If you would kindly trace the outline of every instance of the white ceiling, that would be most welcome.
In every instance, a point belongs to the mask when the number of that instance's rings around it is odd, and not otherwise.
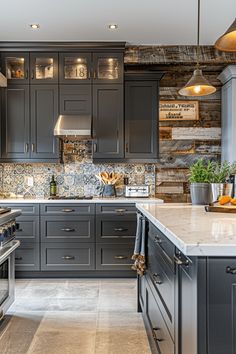
[[[196,44],[197,10],[197,0],[5,0],[1,0],[0,41],[117,41],[125,41],[131,44],[159,44],[163,45],[182,44]],[[236,17],[236,0],[201,0],[201,44],[213,44],[219,35],[223,33]],[[29,27],[29,23],[39,23],[41,27],[39,30],[33,30]],[[111,23],[118,23],[118,30],[112,31],[106,27]]]

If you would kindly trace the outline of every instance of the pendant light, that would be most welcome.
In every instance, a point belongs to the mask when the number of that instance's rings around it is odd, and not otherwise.
[[[200,30],[200,0],[198,0],[198,18],[197,39],[197,63],[196,68],[192,76],[185,86],[181,89],[179,90],[179,94],[185,96],[202,96],[209,95],[215,92],[216,88],[212,86],[204,76],[203,77],[202,71],[199,67],[199,62],[200,48],[199,44]]]
[[[225,33],[217,40],[215,44],[215,48],[221,51],[230,52],[236,52],[236,18],[234,21]]]

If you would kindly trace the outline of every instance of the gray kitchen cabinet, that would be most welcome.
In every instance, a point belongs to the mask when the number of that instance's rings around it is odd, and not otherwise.
[[[1,68],[1,70],[5,76],[6,76],[8,81],[8,85],[17,84],[24,85],[29,83],[29,53],[27,52],[4,52],[6,53],[2,53],[1,58],[2,63]]]
[[[123,82],[123,53],[106,53],[102,52],[104,53],[94,53],[93,56],[93,82],[97,84],[118,84],[116,83],[122,84]]]
[[[69,216],[76,215],[93,215],[95,212],[95,204],[89,203],[83,203],[79,204],[75,203],[71,204],[67,203],[54,203],[52,204],[41,204],[40,207],[40,214],[43,215],[71,215]]]
[[[95,270],[95,247],[94,243],[74,243],[60,242],[56,243],[41,243],[41,270],[45,271],[50,270],[60,271],[65,270],[71,271],[72,270]]]
[[[96,270],[131,270],[131,265],[132,267],[133,262],[131,258],[133,254],[134,244],[132,243],[128,244],[128,243],[113,244],[99,243],[96,246]]]
[[[30,157],[33,159],[42,159],[59,160],[59,153],[58,140],[53,134],[55,125],[58,118],[58,85],[32,85],[30,90],[31,92],[31,142],[30,150],[31,149]]]
[[[15,203],[3,203],[2,202],[1,207],[10,207],[11,209],[20,210],[21,210],[22,215],[21,216],[17,218],[17,221],[21,219],[24,216],[31,216],[38,215],[39,213],[39,204],[33,203],[35,204],[29,204],[25,203],[21,204]],[[31,220],[33,219],[29,218],[27,219]]]
[[[30,83],[33,84],[54,84],[58,83],[58,53],[50,52],[46,52],[42,53],[30,53]]]
[[[136,233],[136,217],[130,216],[116,216],[118,215],[113,216],[109,215],[105,216],[104,215],[100,216],[97,215],[96,220],[96,238],[97,242],[116,243],[120,243],[125,242],[134,241]]]
[[[95,223],[94,216],[79,216],[75,217],[66,215],[67,216],[63,216],[41,216],[41,242],[62,242],[60,241],[69,242],[93,242],[95,239]]]
[[[29,102],[29,85],[9,85],[4,91],[4,102],[2,106],[2,140],[1,144],[2,152],[2,158],[5,159],[15,160],[22,159],[30,159],[30,133],[29,129],[30,125]]]
[[[116,203],[106,203],[102,204],[98,203],[97,205],[96,203],[96,214],[123,215],[134,215],[136,218],[136,209],[135,204],[128,203],[124,204]]]
[[[21,245],[20,246],[15,252],[15,264],[16,268],[17,276],[19,276],[20,272],[25,271],[32,271],[32,272],[41,270],[40,269],[40,244],[36,242],[27,242],[21,241]]]
[[[94,138],[93,147],[93,159],[103,159],[110,158],[108,159],[122,158],[124,157],[123,134],[124,127],[123,116],[123,85],[111,85],[108,84],[104,85],[93,85],[93,134]]]
[[[86,85],[60,85],[59,88],[60,115],[64,115],[92,115],[92,86],[88,84]]]
[[[159,102],[158,95],[158,80],[154,81],[140,80],[135,81],[133,76],[131,77],[128,75],[125,82],[125,158],[130,159],[158,159],[158,126],[159,116],[158,103]]]
[[[16,238],[25,242],[39,242],[39,217],[37,216],[27,216],[23,215],[19,217],[18,216],[17,221],[18,227],[16,231]]]
[[[71,53],[59,53],[59,79],[60,83],[67,84],[87,84],[91,82],[92,78],[92,54],[90,53],[76,52]]]

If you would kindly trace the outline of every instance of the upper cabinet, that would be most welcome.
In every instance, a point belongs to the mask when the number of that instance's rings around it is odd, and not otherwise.
[[[9,84],[26,84],[30,83],[35,84],[40,84],[49,83],[53,84],[58,82],[58,53],[4,53],[2,56],[2,72],[6,75]]]
[[[25,84],[29,83],[29,53],[16,53],[12,52],[14,53],[3,53],[2,56],[2,66],[1,64],[3,74],[7,77],[8,81],[8,83],[17,84]]]
[[[123,83],[123,53],[95,53],[97,54],[93,54],[93,80],[97,83],[101,84],[102,83],[110,84],[117,83]]]
[[[86,84],[90,82],[92,73],[91,72],[92,68],[91,67],[91,53],[60,53],[60,83],[69,84]]]
[[[58,82],[58,53],[31,53],[30,56],[30,82],[33,84],[43,84],[48,83],[52,84]]]

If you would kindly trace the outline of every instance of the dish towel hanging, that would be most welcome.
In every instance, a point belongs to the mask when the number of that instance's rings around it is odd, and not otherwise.
[[[136,270],[138,275],[143,276],[145,272],[146,268],[145,249],[146,228],[146,222],[145,217],[138,213],[137,216],[137,222],[136,237],[135,242],[134,253],[132,257],[132,260],[134,260],[134,263],[132,267],[133,270]]]

